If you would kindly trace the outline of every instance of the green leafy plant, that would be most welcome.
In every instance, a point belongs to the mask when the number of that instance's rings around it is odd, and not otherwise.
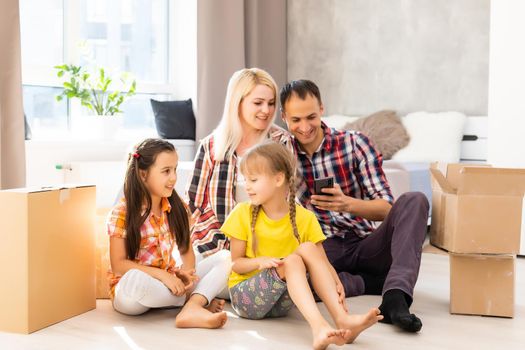
[[[93,75],[84,67],[71,64],[64,64],[53,67],[57,70],[57,76],[64,79],[63,86],[64,90],[61,94],[56,96],[57,101],[61,101],[65,97],[69,99],[74,98],[78,98],[81,104],[98,115],[112,115],[123,112],[119,108],[126,98],[133,96],[136,91],[136,80],[130,78],[129,73],[123,73],[120,79],[123,89],[121,90],[110,90],[113,80],[106,72],[104,68],[98,68]]]

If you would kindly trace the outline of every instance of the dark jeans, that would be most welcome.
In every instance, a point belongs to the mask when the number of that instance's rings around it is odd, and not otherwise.
[[[382,293],[392,289],[399,289],[412,297],[415,284],[418,276],[421,260],[422,246],[426,235],[429,206],[428,200],[422,192],[408,192],[399,197],[392,207],[388,215],[379,227],[372,234],[362,239],[352,232],[348,232],[344,238],[338,237],[333,237],[326,240],[323,245],[329,260],[337,271],[345,290],[346,297],[364,294],[365,290],[363,278],[357,273],[386,277]]]

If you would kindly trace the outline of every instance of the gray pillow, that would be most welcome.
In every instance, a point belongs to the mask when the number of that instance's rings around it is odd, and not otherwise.
[[[155,119],[156,128],[159,136],[164,139],[186,139],[195,140],[196,136],[196,122],[192,106],[192,101],[191,99],[179,101],[158,101],[151,99],[151,104]]]
[[[386,160],[391,159],[394,154],[399,150],[408,145],[410,137],[402,123],[401,119],[394,111],[388,110],[384,110],[375,113],[366,117],[360,118],[354,122],[348,123],[344,126],[344,130],[353,130],[362,132],[365,135],[371,140],[377,150],[383,155],[383,159]]]

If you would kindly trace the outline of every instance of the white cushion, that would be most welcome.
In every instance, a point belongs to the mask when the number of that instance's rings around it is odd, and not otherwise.
[[[322,121],[329,127],[337,129],[342,130],[344,126],[348,123],[350,123],[360,118],[356,116],[338,115],[329,115],[331,116],[326,116],[322,118]]]
[[[466,117],[463,113],[455,112],[429,113],[427,112],[411,113],[401,119],[410,136],[410,142],[406,147],[398,151],[391,159],[398,161],[425,162],[439,161],[448,162],[459,162],[460,158],[461,144]]]

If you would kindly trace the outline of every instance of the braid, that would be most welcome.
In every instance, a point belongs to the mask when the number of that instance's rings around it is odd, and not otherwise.
[[[257,244],[257,240],[255,230],[255,225],[258,214],[259,211],[261,206],[259,205],[255,205],[257,206],[252,206],[252,218],[251,223],[252,243],[252,249],[254,256],[256,256]]]
[[[289,192],[288,196],[289,204],[289,213],[292,226],[293,230],[293,233],[299,244],[301,243],[300,236],[299,237],[296,221],[296,214],[295,193],[295,186],[293,172],[289,178]]]

